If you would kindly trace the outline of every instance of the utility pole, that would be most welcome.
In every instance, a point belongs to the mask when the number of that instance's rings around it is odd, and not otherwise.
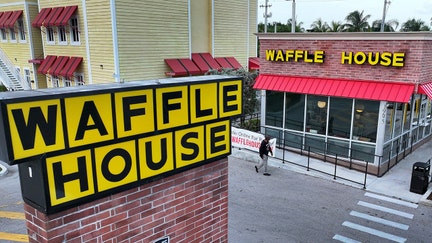
[[[292,14],[291,29],[291,33],[295,33],[296,23],[296,15],[295,17],[296,11],[296,5],[295,0],[285,0],[288,1],[292,1]]]
[[[268,12],[268,8],[272,7],[271,6],[271,4],[268,4],[268,0],[265,0],[265,4],[264,5],[260,5],[260,7],[264,7],[265,10],[263,15],[265,23],[264,21],[264,33],[267,33],[267,19],[271,17],[272,16],[271,11],[269,14]]]
[[[391,1],[385,0],[384,1],[383,13],[381,25],[380,32],[384,32],[385,22],[385,20],[387,12],[388,4],[389,6],[390,2]]]

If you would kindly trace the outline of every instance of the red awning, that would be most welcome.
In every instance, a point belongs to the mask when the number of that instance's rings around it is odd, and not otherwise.
[[[420,84],[418,89],[418,93],[422,94],[426,94],[429,98],[430,99],[432,99],[432,82],[427,83],[421,84]]]
[[[181,58],[179,59],[178,59],[183,66],[187,71],[189,75],[197,75],[202,74],[201,71],[196,65],[193,61],[188,58]]]
[[[49,71],[48,70],[48,74],[52,75],[57,76],[61,73],[60,72],[69,60],[69,57],[65,56],[59,56],[51,67]]]
[[[259,70],[260,65],[260,61],[258,57],[250,57],[249,60],[249,69],[254,70]]]
[[[5,28],[5,25],[8,20],[12,14],[14,12],[12,11],[8,11],[4,12],[0,18],[0,28]]]
[[[16,10],[18,11],[13,11],[13,12],[8,19],[4,24],[4,28],[13,28],[14,26],[14,25],[20,16],[22,15],[23,11],[24,10]]]
[[[396,102],[404,103],[409,102],[414,90],[414,84],[408,83],[401,83],[377,81],[351,80],[343,79],[320,78],[316,77],[286,76],[263,74],[258,76],[254,85],[255,89],[287,92],[325,96],[374,100]]]
[[[57,26],[65,26],[67,25],[69,20],[76,10],[77,10],[78,6],[74,5],[76,6],[66,6],[64,10],[63,10],[61,14],[55,21],[54,25]]]
[[[171,76],[185,76],[187,75],[187,71],[183,65],[182,65],[178,59],[164,59],[165,63],[171,68],[172,72],[167,72],[166,75]]]
[[[222,68],[231,69],[233,69],[233,66],[225,59],[227,58],[221,57],[216,57],[218,58],[214,58]]]
[[[45,26],[54,26],[56,21],[62,13],[64,9],[64,7],[56,7],[52,9],[49,14],[46,18],[43,24]]]
[[[44,23],[45,20],[50,13],[52,9],[53,8],[43,8],[41,10],[33,21],[32,24],[33,27],[41,27]]]
[[[59,75],[65,77],[72,77],[74,72],[82,61],[84,59],[81,57],[70,57],[68,62],[65,64],[64,68],[60,71]]]
[[[205,73],[209,71],[210,70],[210,66],[206,63],[202,56],[198,53],[192,53],[192,60],[198,67],[201,71],[203,73]]]
[[[215,70],[219,70],[221,67],[212,56],[210,53],[199,53],[206,63],[209,65],[210,69]]]
[[[38,73],[47,74],[48,71],[57,58],[57,56],[47,55],[43,62],[41,64],[38,70]]]
[[[237,61],[235,57],[225,57],[226,59],[231,65],[232,66],[236,69],[238,69],[242,68],[242,65]]]

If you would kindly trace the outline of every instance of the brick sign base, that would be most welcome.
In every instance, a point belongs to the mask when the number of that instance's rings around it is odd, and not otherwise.
[[[30,242],[44,243],[67,242],[102,242],[106,243],[123,242],[154,242],[164,237],[169,237],[170,242],[228,242],[228,158],[220,160],[147,184],[54,214],[46,215],[25,203],[25,212],[29,237]]]

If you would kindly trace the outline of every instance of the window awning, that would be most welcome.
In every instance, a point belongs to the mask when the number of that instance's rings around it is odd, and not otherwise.
[[[84,59],[81,57],[70,57],[68,61],[65,65],[64,68],[60,71],[59,75],[65,77],[72,77],[74,72],[82,61]]]
[[[67,25],[69,20],[75,12],[77,10],[78,6],[76,5],[72,5],[74,6],[57,7],[51,8],[45,8],[41,9],[41,10],[32,23],[33,28],[34,27],[49,26],[65,26]]]
[[[259,70],[260,62],[258,57],[250,57],[249,60],[249,69],[254,70]]]
[[[231,64],[232,67],[233,65],[233,68],[238,69],[242,68],[242,66],[237,60],[235,57],[225,57],[227,61]]]
[[[53,8],[42,8],[41,10],[33,21],[32,24],[32,26],[37,28],[42,26],[43,25],[45,20],[50,13],[52,9]]]
[[[5,25],[8,20],[12,14],[14,12],[12,11],[6,11],[5,13],[4,11],[0,18],[0,28],[5,28]]]
[[[432,82],[427,83],[421,84],[420,84],[418,88],[418,93],[422,94],[426,94],[430,100],[431,98],[432,100]]]
[[[57,76],[61,73],[60,72],[68,61],[69,59],[69,57],[65,56],[59,56],[53,64],[50,69],[47,73],[51,75]]]
[[[47,55],[45,59],[42,62],[38,70],[38,73],[47,74],[48,71],[57,58],[57,56],[49,55]]]
[[[74,72],[82,61],[84,59],[81,57],[77,57],[59,56],[47,55],[47,56],[42,62],[38,70],[39,73],[65,77],[72,77]]]
[[[401,83],[377,81],[356,80],[338,79],[311,77],[291,76],[287,76],[264,74],[260,74],[256,80],[254,87],[255,89],[287,92],[325,96],[373,100],[396,102],[406,103],[409,102],[414,90],[415,85],[410,83]]]
[[[3,27],[6,28],[13,28],[14,26],[14,25],[20,16],[22,15],[23,11],[24,10],[16,10],[18,11],[13,11],[9,18],[4,22]]]

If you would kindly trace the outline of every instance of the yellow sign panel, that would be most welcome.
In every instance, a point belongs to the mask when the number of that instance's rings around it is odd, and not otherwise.
[[[48,183],[49,192],[51,204],[53,206],[61,204],[91,195],[95,194],[93,175],[93,170],[90,149],[78,152],[47,158],[46,163]]]
[[[68,141],[71,147],[75,147],[83,145],[93,144],[98,142],[107,141],[114,139],[112,108],[110,105],[111,103],[111,94],[103,94],[101,95],[84,96],[69,98],[65,98],[66,120],[69,141]]]
[[[216,91],[218,87],[216,83],[209,83],[211,84],[190,85],[190,104],[191,122],[194,123],[216,119],[218,115],[217,109],[218,107],[217,99],[218,99],[217,93]]]
[[[115,97],[117,132],[119,138],[142,134],[149,132],[153,132],[155,129],[154,121],[153,96],[153,89],[144,90],[114,93]]]
[[[14,159],[22,159],[49,152],[65,149],[65,144],[63,138],[63,124],[61,118],[60,99],[32,102],[24,102],[7,105],[8,116],[10,133]]]
[[[187,86],[175,86],[177,87],[161,88],[156,90],[156,97],[157,129],[167,129],[189,124],[189,106],[188,97]]]
[[[229,120],[210,124],[206,125],[206,148],[207,158],[213,158],[225,154],[229,154],[231,150],[230,135],[230,123]]]
[[[243,81],[239,80],[234,81],[219,83],[219,103],[220,117],[226,117],[240,115],[242,112],[242,82]]]
[[[125,185],[137,181],[137,159],[135,141],[128,141],[123,143],[119,143],[107,146],[100,147],[95,149],[95,162],[96,166],[95,169],[97,177],[97,181],[98,191],[103,191]]]
[[[170,171],[174,170],[173,137],[172,133],[163,134],[144,138],[138,140],[138,145],[140,153],[140,173],[141,179],[144,179]]]
[[[177,167],[178,168],[186,166],[205,160],[205,150],[203,149],[205,145],[205,135],[204,126],[200,126],[177,131],[175,133],[176,163]]]

